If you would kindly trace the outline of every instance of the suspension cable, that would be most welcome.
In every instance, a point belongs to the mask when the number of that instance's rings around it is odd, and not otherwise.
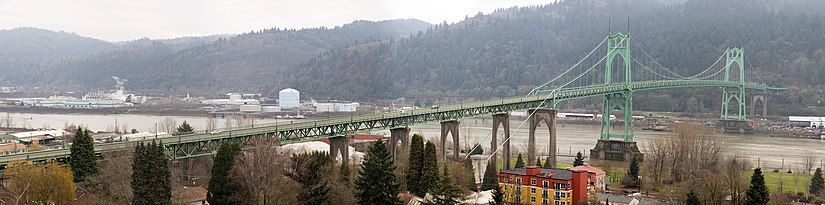
[[[749,65],[753,71],[757,71],[754,75],[762,84],[767,84],[763,80],[759,74],[762,72],[757,72],[759,71],[749,60],[748,56],[744,56],[743,54],[743,56],[746,60]]]
[[[717,75],[726,69],[720,69],[720,70],[713,74],[705,77],[699,78],[692,78],[690,79],[702,80],[707,79],[713,77]]]
[[[635,57],[631,57],[632,60],[640,65],[645,69],[656,75],[666,79],[673,80],[684,79],[683,77],[679,78],[675,78],[662,75],[652,70],[647,66],[638,61]]]
[[[585,57],[581,59],[575,64],[564,72],[553,79],[537,87],[530,91],[530,95],[531,94],[535,91],[543,87],[548,85],[553,82],[564,76],[578,66],[592,55],[599,48],[604,44],[608,38],[606,36],[601,42],[588,53]]]
[[[657,65],[662,68],[669,73],[674,75],[680,78],[684,79],[685,77],[675,73],[676,72],[671,71],[664,66],[663,66],[646,52],[641,44],[636,41],[634,40],[636,39],[631,39],[640,49],[641,51]]]
[[[723,54],[724,55],[720,55],[720,57],[710,66],[708,68],[697,74],[689,77],[687,78],[691,79],[695,78],[711,70],[714,66],[718,64],[725,55]],[[699,78],[702,79],[707,79],[705,78]],[[718,74],[718,72],[715,74],[714,75]],[[711,76],[713,76],[712,74]]]

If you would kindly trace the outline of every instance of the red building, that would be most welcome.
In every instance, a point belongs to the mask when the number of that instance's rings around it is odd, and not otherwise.
[[[582,165],[571,168],[571,170],[578,171],[584,171],[588,173],[588,176],[589,184],[595,186],[596,190],[600,191],[604,191],[605,189],[606,177],[606,173],[600,169],[593,167],[589,165]]]
[[[504,194],[503,201],[506,204],[531,204],[554,205],[577,205],[587,200],[588,174],[584,171],[577,171],[554,169],[543,169],[537,166],[527,166],[529,167],[509,170],[499,172],[499,185]]]

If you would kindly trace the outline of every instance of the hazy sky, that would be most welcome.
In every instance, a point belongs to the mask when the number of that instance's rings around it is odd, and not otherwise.
[[[341,25],[356,20],[379,20],[405,18],[414,18],[433,23],[445,21],[456,22],[480,12],[487,14],[498,8],[544,4],[553,0],[270,0],[85,0],[0,0],[0,30],[19,27],[34,27],[71,32],[86,36],[112,41],[130,40],[143,37],[156,38],[168,38],[186,36],[239,33],[275,27],[286,28],[300,28]]]

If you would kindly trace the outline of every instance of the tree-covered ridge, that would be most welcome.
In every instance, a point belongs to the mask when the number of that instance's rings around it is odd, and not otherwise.
[[[118,43],[117,49],[103,51],[87,56],[79,56],[46,63],[42,66],[22,67],[15,67],[11,69],[24,71],[3,77],[7,83],[40,86],[50,85],[63,88],[72,87],[95,89],[110,88],[113,83],[109,79],[112,75],[128,79],[126,86],[133,90],[164,93],[176,92],[181,93],[204,93],[213,94],[219,92],[237,91],[266,93],[271,90],[277,90],[275,77],[280,76],[283,69],[296,66],[321,52],[372,41],[384,40],[406,36],[427,28],[430,24],[419,20],[411,19],[377,21],[357,21],[333,28],[287,29],[274,28],[246,33],[235,36],[210,36],[199,38],[182,38],[162,40],[139,39],[134,41]],[[211,39],[216,39],[209,42],[203,42]]]
[[[680,74],[694,74],[708,67],[729,47],[744,47],[749,61],[749,72],[757,73],[769,84],[810,89],[821,89],[825,84],[825,73],[820,65],[825,64],[825,49],[821,35],[825,30],[821,14],[825,9],[825,5],[799,0],[777,2],[765,0],[752,1],[742,0],[725,1],[691,0],[681,4],[668,5],[652,0],[609,1],[587,0],[569,0],[550,5],[503,9],[488,15],[478,15],[455,24],[439,24],[410,38],[365,45],[323,53],[299,67],[288,79],[289,85],[305,92],[332,98],[369,99],[401,97],[448,99],[471,97],[485,98],[523,95],[535,86],[552,78],[584,56],[608,33],[608,19],[612,19],[612,32],[627,32],[627,17],[631,21],[630,33],[658,62]],[[665,105],[649,104],[643,106],[668,109],[692,97],[700,97],[706,107],[718,106],[719,99],[705,99],[702,92],[684,92],[677,90],[655,93],[673,100],[663,101]],[[640,96],[650,99],[657,96]]]

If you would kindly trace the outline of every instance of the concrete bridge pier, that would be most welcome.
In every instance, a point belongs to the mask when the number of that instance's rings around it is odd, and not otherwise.
[[[399,127],[397,128],[391,128],[390,131],[391,135],[389,147],[391,148],[391,152],[393,157],[395,160],[398,150],[397,144],[400,139],[401,143],[401,149],[404,150],[409,148],[409,135],[410,129],[407,127]]]
[[[753,114],[756,114],[756,106],[757,102],[761,102],[762,107],[762,111],[761,113],[763,118],[768,115],[767,112],[767,100],[765,95],[754,95],[752,98],[750,109]]]
[[[498,170],[497,157],[499,155],[496,151],[498,150],[497,146],[498,132],[499,126],[502,126],[504,131],[504,136],[503,140],[506,140],[503,145],[502,149],[503,153],[504,167],[505,170],[509,170],[510,166],[510,142],[511,141],[507,140],[510,136],[509,113],[499,113],[493,115],[493,123],[491,144],[490,153],[493,154],[489,163],[493,163]]]
[[[331,158],[335,159],[338,155],[340,152],[342,159],[341,163],[345,164],[349,164],[349,159],[348,138],[345,136],[335,136],[329,138],[330,144],[330,149],[329,153]]]
[[[441,121],[441,133],[440,144],[441,158],[446,160],[446,142],[447,136],[449,133],[452,137],[453,151],[453,158],[458,159],[460,151],[459,142],[459,121],[455,120]]]
[[[557,145],[556,138],[556,116],[557,110],[543,108],[533,109],[527,111],[532,114],[529,118],[530,125],[529,128],[528,151],[527,165],[535,165],[537,154],[535,137],[537,128],[543,123],[548,127],[549,135],[549,154],[548,152],[550,162],[544,162],[551,164],[551,168],[554,168],[557,161],[556,156],[556,149]]]

